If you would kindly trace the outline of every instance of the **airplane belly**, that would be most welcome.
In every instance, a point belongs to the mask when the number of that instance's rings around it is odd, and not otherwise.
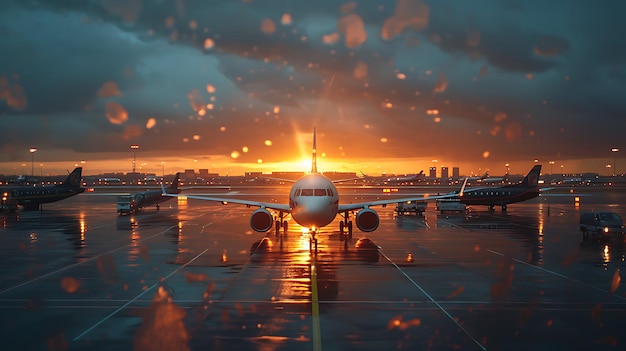
[[[314,227],[318,228],[323,227],[331,223],[335,218],[337,214],[336,206],[333,206],[332,202],[326,202],[324,203],[296,203],[292,205],[291,215],[295,222],[304,227]]]

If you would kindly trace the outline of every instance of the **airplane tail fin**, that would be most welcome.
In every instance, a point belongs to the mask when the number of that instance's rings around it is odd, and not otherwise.
[[[525,177],[520,185],[523,187],[535,187],[538,185],[538,181],[541,170],[542,165],[535,165],[529,172]]]
[[[465,189],[465,188],[467,184],[468,178],[466,177],[463,182],[462,186],[459,192],[459,196],[463,196]]]
[[[181,173],[177,172],[172,182],[167,188],[164,186],[164,182],[161,183],[162,193],[163,194],[176,194],[180,193],[180,189],[178,188],[180,181],[180,174]]]
[[[60,186],[65,187],[80,187],[81,185],[82,167],[77,167],[72,171],[62,183]]]
[[[180,173],[176,173],[175,177],[172,182],[166,189],[167,192],[170,193],[176,192],[179,190],[178,185],[179,187],[179,183]]]
[[[314,126],[313,140],[312,159],[312,164],[311,173],[318,173],[317,168],[316,149],[316,129]]]

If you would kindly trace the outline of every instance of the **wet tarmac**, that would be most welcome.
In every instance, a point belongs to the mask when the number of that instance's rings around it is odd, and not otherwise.
[[[114,196],[89,193],[48,205],[41,211],[4,214],[0,234],[0,338],[3,350],[445,350],[625,350],[626,288],[620,283],[626,248],[620,239],[583,243],[577,224],[580,211],[609,210],[626,216],[626,192],[591,191],[576,204],[571,196],[541,198],[509,206],[507,214],[476,208],[468,214],[438,214],[431,203],[424,217],[413,215],[396,217],[392,206],[377,209],[382,221],[377,231],[366,235],[355,230],[352,240],[340,241],[337,222],[319,236],[317,254],[312,253],[309,236],[291,221],[287,235],[265,237],[249,228],[250,207],[175,199],[131,216],[117,216]],[[347,189],[344,201],[380,193],[380,189]],[[285,191],[257,190],[259,199],[286,201]]]

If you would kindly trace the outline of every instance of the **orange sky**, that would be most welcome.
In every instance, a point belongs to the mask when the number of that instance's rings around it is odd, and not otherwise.
[[[288,171],[309,172],[311,165],[310,152],[299,158],[292,158],[283,162],[265,162],[261,159],[256,162],[237,162],[230,156],[203,156],[179,158],[171,157],[154,157],[139,155],[136,160],[136,170],[142,173],[171,174],[188,169],[207,169],[211,172],[223,175],[241,175],[249,171],[266,173]],[[436,166],[438,177],[442,166],[447,166],[451,176],[453,167],[459,167],[461,175],[481,175],[487,172],[491,175],[503,175],[506,171],[506,164],[498,164],[486,162],[479,164],[464,162],[446,162],[442,159],[418,158],[387,159],[383,161],[377,160],[337,158],[325,157],[322,152],[318,154],[318,170],[322,172],[333,171],[363,173],[369,175],[418,173],[422,169],[427,175],[429,167]],[[133,158],[102,160],[81,160],[74,162],[42,162],[37,160],[31,165],[31,162],[10,162],[0,163],[0,174],[31,175],[31,166],[35,175],[48,175],[63,174],[77,166],[83,166],[85,175],[96,175],[110,172],[123,173],[132,172]],[[568,173],[591,172],[607,175],[612,175],[612,167],[606,167],[614,161],[607,159],[555,162],[537,162],[543,165],[542,173]],[[526,162],[509,163],[510,174],[525,174],[534,164],[534,159]],[[626,162],[617,158],[616,163],[619,173],[626,167]]]

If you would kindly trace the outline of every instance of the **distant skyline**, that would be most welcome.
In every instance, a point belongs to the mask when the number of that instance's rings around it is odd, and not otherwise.
[[[436,1],[412,0],[333,1],[227,0],[205,1],[161,0],[29,1],[5,0],[0,15],[0,52],[11,54],[0,55],[0,174],[61,174],[82,163],[86,174],[132,171],[132,144],[136,144],[137,170],[157,174],[204,168],[220,174],[242,174],[246,171],[308,171],[313,126],[317,126],[320,170],[394,174],[416,173],[434,166],[460,167],[462,174],[504,174],[508,163],[512,174],[525,174],[537,160],[545,173],[593,172],[608,175],[626,171],[626,98],[626,49],[619,34],[626,33],[625,3],[518,0]]]

